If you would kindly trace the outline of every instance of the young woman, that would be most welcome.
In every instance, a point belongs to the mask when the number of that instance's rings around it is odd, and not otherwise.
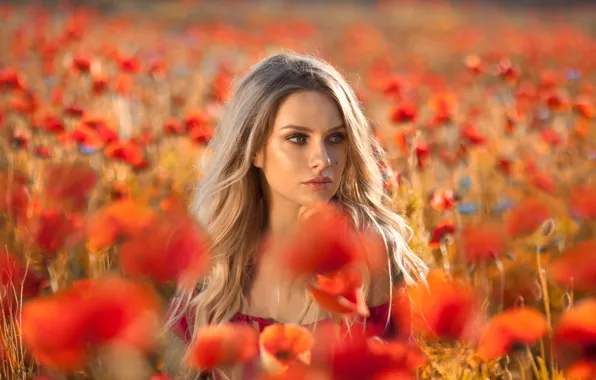
[[[199,221],[211,236],[214,265],[202,284],[200,292],[182,295],[173,305],[166,359],[169,372],[176,373],[193,332],[202,325],[228,322],[251,323],[260,329],[271,322],[310,324],[329,317],[315,306],[303,287],[292,282],[276,263],[273,252],[260,248],[259,242],[265,234],[269,242],[282,241],[295,230],[302,216],[320,202],[332,202],[348,214],[355,228],[371,228],[384,240],[387,256],[387,269],[384,274],[366,282],[364,288],[371,314],[366,323],[388,327],[391,290],[396,281],[414,282],[426,274],[426,266],[408,247],[406,240],[409,231],[403,219],[386,207],[383,180],[384,152],[375,138],[353,90],[338,71],[320,59],[294,53],[280,53],[260,61],[237,83],[234,93],[227,105],[209,147],[211,153],[196,195],[195,207]]]

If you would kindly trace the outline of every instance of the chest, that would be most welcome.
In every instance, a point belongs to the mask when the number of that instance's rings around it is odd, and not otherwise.
[[[308,324],[320,319],[320,315],[319,311],[310,298],[305,286],[299,284],[286,281],[282,281],[276,282],[262,278],[257,278],[252,284],[246,295],[245,301],[242,306],[241,312],[242,314],[276,321],[282,323],[293,323]]]

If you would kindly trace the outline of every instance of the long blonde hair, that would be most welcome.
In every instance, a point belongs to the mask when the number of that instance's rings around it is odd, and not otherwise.
[[[227,104],[208,148],[211,154],[203,159],[203,176],[196,193],[193,207],[199,221],[210,235],[212,240],[213,267],[203,282],[199,294],[182,296],[196,311],[195,329],[201,326],[226,322],[241,310],[246,284],[250,281],[255,249],[265,226],[267,207],[262,193],[258,168],[252,165],[253,154],[266,142],[277,111],[283,100],[292,93],[305,90],[322,92],[336,101],[344,119],[349,141],[348,160],[340,187],[334,199],[349,214],[356,228],[373,228],[384,240],[388,254],[388,265],[393,283],[401,275],[406,283],[413,283],[426,275],[426,265],[406,244],[411,232],[404,219],[390,210],[386,204],[387,196],[384,191],[381,166],[386,160],[385,152],[373,136],[371,125],[364,115],[354,91],[338,71],[329,64],[315,57],[291,52],[283,52],[267,57],[256,64],[234,84],[233,95]]]

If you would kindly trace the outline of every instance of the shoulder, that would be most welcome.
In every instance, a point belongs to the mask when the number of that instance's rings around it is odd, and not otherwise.
[[[381,234],[375,232],[370,234],[369,248],[369,277],[370,275],[369,290],[367,296],[367,304],[372,307],[384,304],[389,302],[391,292],[392,282],[388,251]]]

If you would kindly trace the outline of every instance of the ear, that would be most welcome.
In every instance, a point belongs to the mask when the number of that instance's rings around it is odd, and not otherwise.
[[[258,167],[256,168],[261,168],[263,167],[264,159],[264,154],[263,150],[260,150],[253,154],[253,158],[252,162],[253,166]]]

